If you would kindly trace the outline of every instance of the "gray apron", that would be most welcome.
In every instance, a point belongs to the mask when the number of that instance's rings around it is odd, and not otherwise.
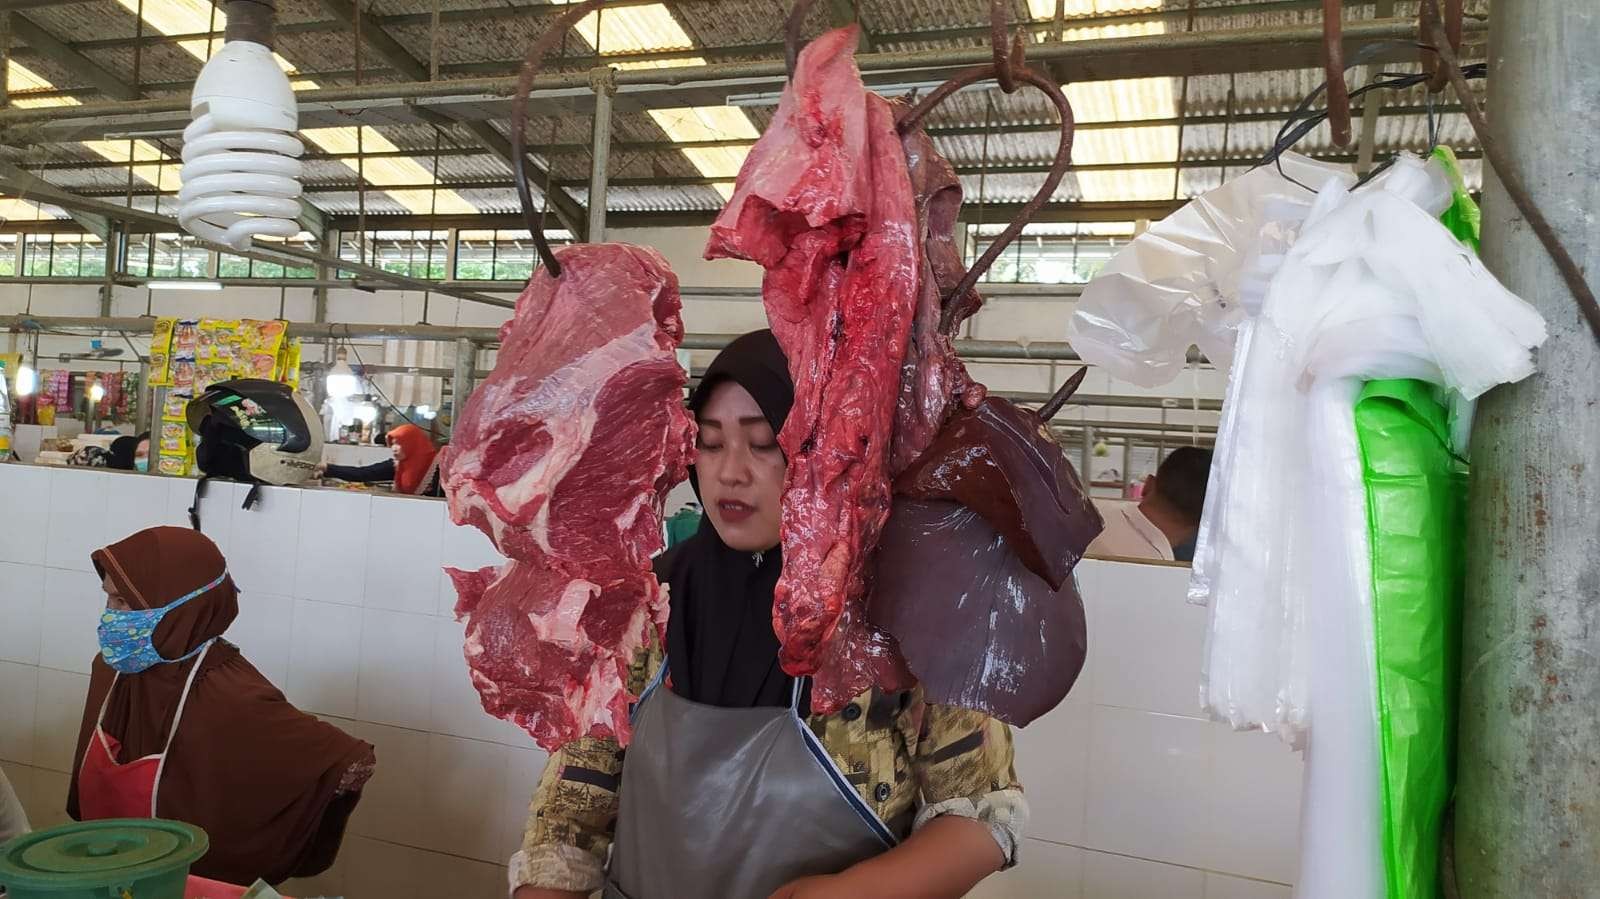
[[[725,708],[695,703],[662,686],[666,663],[634,708],[633,739],[626,751],[605,899],[766,899],[778,888],[799,877],[836,873],[896,845],[895,837],[846,779],[798,713],[801,681],[797,679],[789,708]]]

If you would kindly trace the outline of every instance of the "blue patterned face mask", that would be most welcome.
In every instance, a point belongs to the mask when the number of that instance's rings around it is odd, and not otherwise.
[[[189,601],[219,586],[228,575],[225,571],[213,581],[163,607],[147,610],[104,610],[98,628],[98,634],[102,657],[109,666],[118,672],[132,674],[142,672],[158,664],[184,661],[196,655],[217,638],[212,638],[178,659],[163,659],[153,643],[153,634],[162,620],[168,613]]]

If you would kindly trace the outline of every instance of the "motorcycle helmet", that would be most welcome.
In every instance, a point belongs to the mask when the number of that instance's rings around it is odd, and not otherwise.
[[[186,405],[187,426],[201,438],[195,452],[197,465],[206,477],[224,477],[250,484],[295,485],[311,479],[320,460],[324,441],[322,422],[307,402],[285,384],[259,379],[237,379],[213,384]]]

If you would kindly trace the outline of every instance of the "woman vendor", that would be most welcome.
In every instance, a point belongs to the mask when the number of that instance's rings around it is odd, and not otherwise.
[[[407,422],[387,432],[386,441],[392,452],[392,459],[365,466],[321,465],[316,476],[358,483],[392,482],[395,493],[414,495],[442,496],[438,469],[437,448],[426,432],[416,425]]]
[[[210,837],[210,850],[192,866],[195,874],[234,884],[249,884],[260,878],[272,883],[325,871],[335,859],[347,820],[376,764],[372,746],[296,709],[222,635],[238,613],[238,593],[214,544],[200,532],[157,526],[91,554],[109,600],[99,626],[100,654],[93,662],[90,689],[80,729],[67,810],[75,820],[157,817],[184,821],[202,827]]]
[[[808,680],[791,678],[779,666],[771,605],[780,570],[780,497],[787,463],[776,439],[794,398],[783,353],[768,330],[739,337],[718,356],[689,400],[699,425],[698,457],[692,477],[707,514],[697,534],[656,560],[657,577],[671,588],[666,647],[651,646],[636,660],[630,689],[643,695],[634,710],[634,737],[624,754],[614,739],[589,737],[569,744],[550,758],[533,800],[523,845],[510,864],[514,899],[576,899],[604,886],[607,899],[895,897],[960,897],[990,874],[1014,863],[1028,809],[1014,770],[1009,727],[980,713],[924,703],[919,690],[890,696],[873,689],[831,716],[810,716]]]

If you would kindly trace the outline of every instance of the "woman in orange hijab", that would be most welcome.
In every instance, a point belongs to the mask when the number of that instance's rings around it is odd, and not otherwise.
[[[406,423],[389,431],[386,440],[392,451],[392,459],[366,466],[319,465],[319,476],[357,483],[392,482],[395,493],[424,496],[443,496],[438,473],[437,448],[427,433],[414,424]]]
[[[197,875],[236,884],[312,876],[332,866],[347,822],[376,763],[373,747],[296,708],[221,635],[238,614],[238,592],[215,545],[198,531],[158,526],[91,554],[109,598],[99,627],[102,651],[92,663],[91,683],[80,728],[67,811],[76,820],[155,816],[192,823],[208,832],[211,848],[192,868]]]

